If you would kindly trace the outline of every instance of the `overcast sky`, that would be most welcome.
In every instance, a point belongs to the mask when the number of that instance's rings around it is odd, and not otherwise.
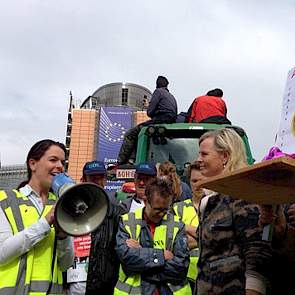
[[[109,1],[87,0],[27,0],[19,1],[0,1],[0,100],[1,104],[0,119],[0,149],[2,165],[24,163],[28,150],[37,140],[48,138],[64,141],[65,137],[69,90],[76,100],[82,101],[102,85],[113,82],[128,82],[141,84],[154,91],[156,77],[160,74],[168,77],[171,91],[177,99],[180,111],[185,111],[195,97],[217,87],[223,89],[229,118],[234,124],[243,127],[247,132],[255,158],[259,161],[272,145],[280,122],[282,99],[288,71],[295,65],[295,41],[294,37],[295,11],[295,1],[280,1],[264,0],[260,1],[190,0]]]

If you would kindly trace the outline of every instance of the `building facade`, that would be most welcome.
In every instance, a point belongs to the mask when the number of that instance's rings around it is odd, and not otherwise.
[[[96,155],[95,153],[97,144],[97,129],[98,111],[91,109],[72,109],[72,125],[70,137],[69,157],[68,158],[69,163],[68,168],[68,172],[71,177],[77,181],[79,181],[81,177],[81,172],[83,168],[85,162],[95,159]]]
[[[68,172],[71,177],[78,182],[82,175],[82,170],[85,162],[95,160],[105,161],[105,164],[115,162],[120,147],[123,141],[124,136],[128,129],[149,119],[143,107],[143,100],[151,98],[152,93],[146,87],[131,83],[111,83],[100,87],[79,106],[75,107],[73,104],[73,99],[70,95],[70,105],[68,115],[68,121],[66,139],[66,145],[68,153],[67,157]]]
[[[70,176],[78,183],[82,175],[82,170],[85,162],[95,160],[102,160],[107,164],[115,161],[124,136],[128,129],[149,119],[143,107],[143,99],[150,99],[152,94],[150,90],[140,85],[129,83],[110,83],[100,87],[79,106],[74,106],[72,94],[70,92],[70,101],[68,113],[65,144],[67,149],[66,162],[66,168]],[[22,181],[27,179],[26,165],[12,165],[0,167],[0,189],[10,190],[17,187]]]
[[[81,108],[92,109],[98,109],[103,106],[126,106],[133,107],[134,111],[138,111],[143,110],[143,100],[151,97],[151,92],[146,88],[142,86],[136,84],[130,83],[112,83],[101,86],[90,96],[82,103]]]
[[[19,184],[23,181],[27,179],[27,169],[25,165],[7,165],[9,166],[4,166],[0,168],[0,190],[9,190],[17,188]]]

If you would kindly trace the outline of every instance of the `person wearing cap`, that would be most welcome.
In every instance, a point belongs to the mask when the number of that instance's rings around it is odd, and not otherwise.
[[[144,206],[144,202],[146,199],[145,193],[146,185],[154,179],[156,178],[157,174],[157,170],[155,165],[151,163],[141,163],[136,166],[136,169],[134,178],[136,193],[132,196],[121,202],[121,204],[125,209],[126,212],[133,212],[137,209],[145,207]]]
[[[67,271],[67,280],[69,284],[69,294],[72,295],[85,294],[86,290],[87,267],[83,267],[89,263],[89,259],[88,255],[84,256],[80,257],[81,253],[76,250],[75,261],[74,266]],[[81,182],[90,182],[96,184],[103,189],[106,184],[106,170],[103,162],[97,161],[91,161],[84,164],[82,175]],[[81,238],[83,243],[91,243],[91,235],[86,236],[74,238],[75,244],[79,245],[78,242]],[[81,254],[85,255],[85,253]]]
[[[114,287],[118,278],[119,262],[115,249],[116,237],[120,216],[126,212],[118,205],[109,196],[109,206],[107,215],[104,221],[96,230],[91,233],[91,243],[88,268],[87,283],[85,281],[77,284],[70,284],[70,294],[113,294]],[[96,184],[102,188],[106,185],[107,173],[104,163],[100,161],[93,161],[85,163],[81,180],[81,182],[91,182]]]
[[[171,123],[175,123],[177,116],[177,102],[173,95],[169,91],[167,87],[169,83],[167,78],[163,76],[158,76],[156,83],[156,89],[153,93],[150,102],[145,101],[145,106],[147,109],[147,114],[151,119],[132,128],[125,134],[124,140],[121,146],[118,157],[118,164],[120,165],[129,163],[133,153],[136,149],[138,135],[142,128],[154,124]]]
[[[100,161],[90,161],[92,162],[88,162],[84,165],[82,179],[81,177],[81,182],[91,182],[96,184],[102,188],[104,188],[106,184],[107,176],[107,172],[104,163]]]

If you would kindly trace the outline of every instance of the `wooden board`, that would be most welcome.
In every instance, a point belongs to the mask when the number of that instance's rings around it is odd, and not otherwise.
[[[242,199],[259,204],[282,204],[291,202],[295,202],[295,159],[285,158],[277,158],[277,159],[265,161],[233,172],[224,174],[209,178],[201,182],[200,185],[205,188],[224,194],[229,195],[235,198]]]

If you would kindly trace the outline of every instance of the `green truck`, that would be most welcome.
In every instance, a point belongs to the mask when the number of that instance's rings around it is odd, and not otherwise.
[[[197,158],[198,150],[198,142],[200,137],[206,132],[212,130],[223,128],[233,128],[240,134],[244,142],[247,154],[248,163],[251,164],[254,162],[246,133],[242,128],[230,125],[207,124],[193,123],[175,123],[171,124],[152,125],[142,129],[139,135],[136,156],[136,163],[148,161],[146,162],[160,163],[169,160],[175,164],[179,173],[181,173],[186,163],[190,163]]]
[[[249,164],[253,164],[254,162],[246,133],[243,129],[237,126],[199,123],[176,123],[172,124],[167,124],[151,125],[142,129],[138,137],[138,142],[137,147],[135,164],[143,162],[161,163],[168,160],[176,165],[177,171],[183,181],[186,181],[185,176],[185,170],[186,166],[197,158],[199,146],[198,143],[199,139],[205,132],[221,128],[233,128],[239,133],[244,142],[247,154],[247,159]],[[125,165],[117,168],[116,174],[120,180],[122,175],[132,175],[129,170],[136,170],[131,166]],[[125,181],[132,181],[132,177],[126,177]],[[123,194],[120,198],[124,198]]]

